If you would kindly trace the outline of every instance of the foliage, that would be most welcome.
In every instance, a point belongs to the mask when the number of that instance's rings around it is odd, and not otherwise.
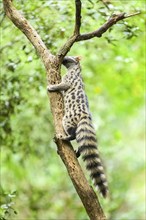
[[[144,110],[143,106],[144,82],[144,48],[143,44],[144,38],[144,1],[134,1],[111,1],[107,7],[100,1],[84,1],[82,15],[82,32],[92,31],[104,23],[111,14],[121,11],[130,12],[142,10],[142,14],[118,23],[100,39],[93,39],[89,41],[76,43],[70,52],[70,55],[82,55],[81,63],[83,76],[92,114],[100,145],[100,149],[107,171],[110,186],[111,200],[100,200],[110,220],[144,220],[144,149],[143,142],[144,134],[143,130]],[[32,219],[59,219],[87,219],[86,214],[78,197],[71,183],[63,164],[57,154],[53,138],[54,134],[52,118],[47,97],[45,69],[33,48],[25,37],[7,18],[2,19],[5,14],[1,14],[2,18],[1,33],[2,33],[1,44],[1,88],[1,164],[1,219]],[[74,18],[74,4],[70,1],[28,1],[18,0],[14,3],[37,30],[50,50],[55,53],[59,48],[72,33]],[[14,199],[15,191],[18,191]],[[80,161],[83,167],[85,165]]]
[[[1,220],[5,220],[10,217],[12,216],[10,215],[17,214],[17,213],[13,208],[14,203],[12,202],[14,197],[15,197],[16,193],[15,191],[9,194],[4,193],[4,196],[2,191],[1,193],[4,197],[2,198],[5,198],[6,202],[5,200],[4,204],[1,205],[1,209],[0,211],[2,212],[0,218]]]

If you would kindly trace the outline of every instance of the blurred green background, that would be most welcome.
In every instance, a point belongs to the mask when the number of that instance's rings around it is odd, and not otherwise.
[[[100,1],[85,0],[83,4],[82,17],[82,33],[94,30],[106,21],[111,14],[118,12],[130,12],[141,11],[140,15],[121,21],[104,34],[102,38],[97,38],[87,41],[76,43],[68,55],[82,55],[82,73],[96,131],[99,142],[100,151],[105,165],[110,188],[110,199],[104,200],[99,196],[101,204],[109,220],[145,220],[144,204],[145,200],[144,179],[144,96],[145,42],[145,33],[144,22],[145,4],[143,0],[127,1],[111,1],[107,7]],[[25,36],[1,12],[1,78],[0,82],[1,92],[1,166],[1,184],[0,189],[1,199],[0,220],[86,220],[88,218],[69,178],[62,162],[56,151],[56,147],[53,141],[54,131],[51,112],[46,90],[46,75],[44,67],[34,49]],[[16,6],[37,30],[49,49],[55,54],[72,33],[74,20],[74,1],[57,0],[39,1],[18,0],[14,2]],[[85,172],[84,163],[79,159]]]

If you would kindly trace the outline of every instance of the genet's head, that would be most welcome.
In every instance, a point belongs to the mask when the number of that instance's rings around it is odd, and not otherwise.
[[[78,56],[72,57],[74,56],[68,56],[64,57],[62,64],[67,68],[71,68],[70,67],[75,65],[78,64],[81,58]]]

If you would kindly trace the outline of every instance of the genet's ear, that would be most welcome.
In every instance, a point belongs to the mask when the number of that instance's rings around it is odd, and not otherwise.
[[[75,59],[77,62],[81,62],[79,61],[83,58],[80,56],[76,56]]]

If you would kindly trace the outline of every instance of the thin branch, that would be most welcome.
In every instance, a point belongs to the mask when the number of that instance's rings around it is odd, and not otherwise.
[[[62,62],[62,61],[64,57],[69,51],[73,45],[76,41],[77,36],[76,35],[72,35],[74,36],[71,36],[61,48],[58,52],[57,55],[60,61]]]
[[[89,33],[83,34],[77,37],[76,42],[79,41],[88,40],[95,37],[99,37],[98,38],[102,36],[103,32],[104,33],[111,27],[119,21],[133,16],[140,14],[140,12],[138,12],[128,15],[125,14],[127,13],[123,13],[116,15],[112,15],[112,17],[104,24],[98,29],[95,31]]]
[[[111,8],[107,5],[111,4],[110,1],[106,0],[100,0],[105,6],[109,11],[110,9]]]
[[[138,15],[142,12],[137,12],[127,15],[129,14],[126,15],[125,13],[125,18],[127,18],[137,15]]]
[[[81,19],[81,1],[79,0],[75,0],[75,23],[74,32],[73,34],[61,48],[57,54],[57,55],[60,60],[60,63],[64,57],[69,51],[73,44],[75,43],[77,36],[80,36]]]
[[[111,16],[109,20],[98,29],[92,32],[87,33],[79,35],[74,34],[74,35],[69,38],[59,51],[57,55],[58,55],[58,58],[62,60],[63,58],[69,51],[75,42],[87,40],[91,39],[95,37],[96,37],[100,38],[102,35],[104,33],[111,27],[117,23],[118,21],[137,15],[141,13],[139,12],[138,12],[130,14],[129,15],[124,12],[123,13],[116,15],[115,14]]]
[[[80,35],[81,20],[81,1],[79,0],[75,0],[75,7],[76,5],[75,9],[76,8],[75,23],[74,35]]]

